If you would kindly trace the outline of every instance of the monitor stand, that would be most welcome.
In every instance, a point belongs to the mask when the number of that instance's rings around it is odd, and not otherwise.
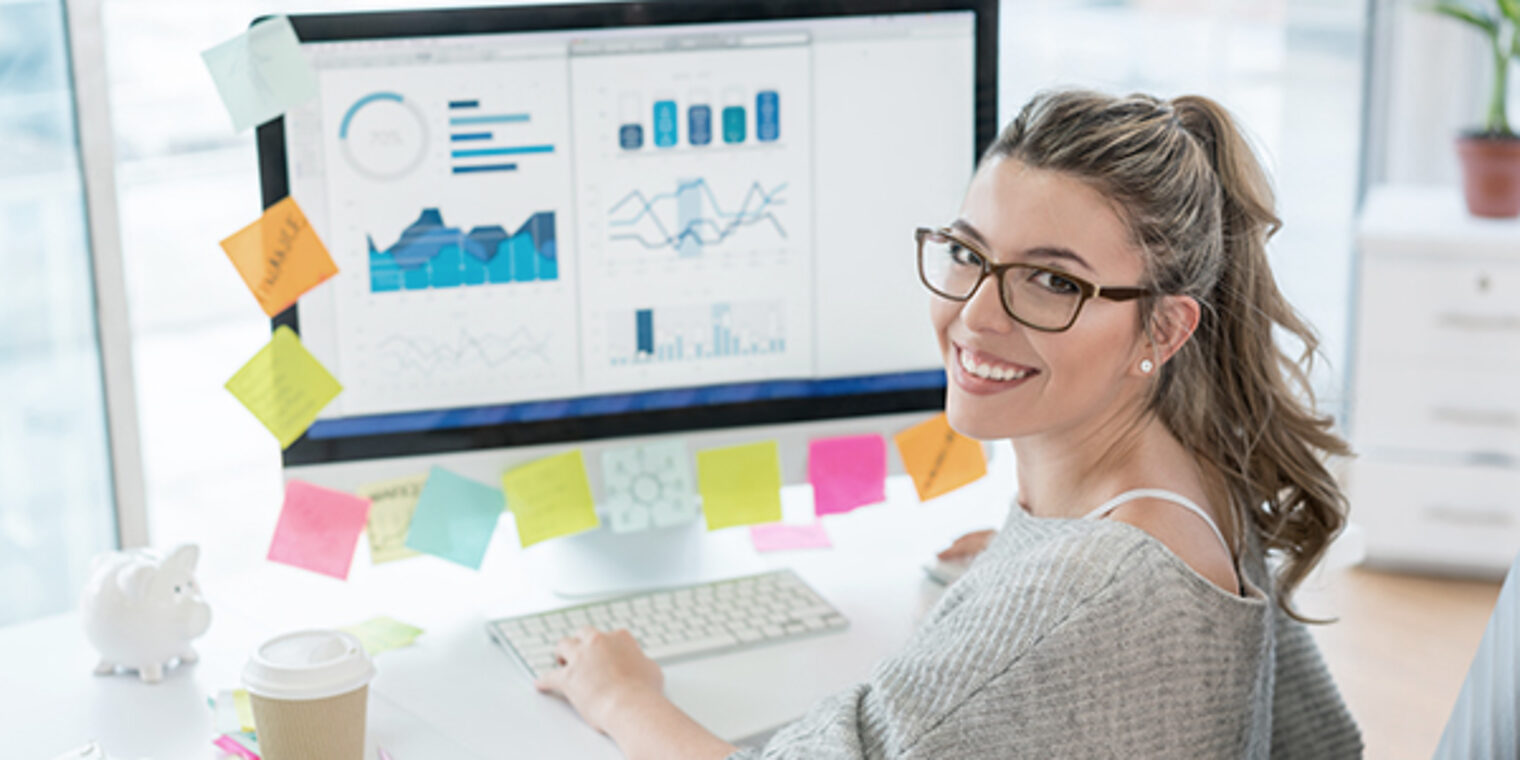
[[[694,584],[718,578],[757,572],[762,569],[742,560],[753,552],[735,551],[724,545],[742,534],[747,540],[747,531],[724,531],[708,534],[704,521],[699,518],[685,525],[619,534],[604,526],[593,530],[547,542],[536,552],[540,576],[555,594],[567,597],[599,596]]]

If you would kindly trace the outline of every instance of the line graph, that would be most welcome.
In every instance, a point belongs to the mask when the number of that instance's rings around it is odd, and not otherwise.
[[[476,334],[462,327],[453,341],[440,340],[424,335],[391,335],[379,341],[375,347],[385,371],[397,373],[411,373],[431,376],[440,372],[453,374],[465,371],[502,368],[511,365],[527,365],[535,367],[548,367],[552,361],[549,354],[550,335],[535,334],[526,327],[519,327],[506,335],[492,333]]]
[[[642,190],[631,191],[609,209],[609,241],[635,243],[647,250],[673,249],[682,258],[701,256],[705,247],[718,245],[745,228],[768,227],[782,240],[787,239],[786,229],[771,210],[786,203],[781,196],[788,184],[783,182],[768,190],[759,181],[751,182],[735,212],[726,210],[706,178],[679,181],[674,191],[647,196]]]

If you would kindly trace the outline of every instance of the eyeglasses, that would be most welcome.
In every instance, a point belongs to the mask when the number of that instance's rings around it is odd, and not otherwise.
[[[915,233],[918,249],[918,270],[923,284],[938,296],[959,302],[968,301],[988,276],[994,276],[1000,284],[1001,302],[1008,315],[1019,323],[1040,331],[1059,332],[1071,327],[1085,302],[1095,297],[1115,301],[1127,301],[1152,293],[1146,288],[1100,286],[1058,269],[1023,263],[992,264],[992,258],[982,246],[947,229],[918,228]]]

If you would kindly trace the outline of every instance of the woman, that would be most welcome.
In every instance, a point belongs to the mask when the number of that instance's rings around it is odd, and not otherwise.
[[[950,380],[945,407],[953,428],[976,439],[1010,438],[1017,454],[1018,506],[996,537],[968,535],[949,554],[986,547],[963,579],[950,587],[903,651],[879,664],[865,683],[825,701],[758,748],[738,751],[694,723],[661,695],[661,674],[627,634],[584,630],[557,649],[565,666],[543,678],[538,688],[565,696],[593,726],[611,735],[630,758],[965,758],[1130,756],[1149,757],[1357,757],[1360,737],[1289,598],[1344,523],[1345,499],[1321,460],[1347,450],[1309,403],[1304,367],[1317,341],[1276,289],[1264,250],[1279,224],[1265,175],[1225,110],[1206,98],[1115,97],[1076,91],[1037,95],[987,151],[952,225],[918,231],[920,276],[934,295],[931,313]],[[1305,354],[1296,362],[1279,351],[1273,328],[1301,340]],[[1282,554],[1276,578],[1268,577],[1262,558],[1267,549]]]

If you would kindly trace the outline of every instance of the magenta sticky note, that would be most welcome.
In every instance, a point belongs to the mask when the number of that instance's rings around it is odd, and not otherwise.
[[[805,525],[778,523],[773,523],[750,526],[752,541],[758,552],[782,551],[786,550],[828,548],[832,545],[820,521]]]
[[[260,756],[256,754],[238,742],[231,735],[224,735],[213,741],[213,745],[232,755],[245,760],[260,760]]]
[[[809,480],[814,488],[815,514],[822,515],[848,512],[862,505],[878,503],[885,500],[886,444],[881,435],[870,434],[812,440],[809,445],[808,468]]]
[[[285,499],[268,555],[269,560],[306,569],[342,580],[346,580],[359,537],[364,528],[370,507],[369,500],[346,493],[320,487],[297,480],[287,482]]]

